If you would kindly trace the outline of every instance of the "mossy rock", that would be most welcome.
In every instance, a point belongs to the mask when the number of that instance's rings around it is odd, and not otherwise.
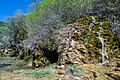
[[[98,32],[100,31],[100,27],[102,27],[102,30],[101,35],[104,39],[105,45],[105,50],[108,55],[108,59],[111,59],[118,56],[119,54],[120,56],[120,46],[118,46],[120,43],[118,40],[118,38],[114,33],[112,30],[112,23],[109,21],[108,21],[101,17],[102,18],[95,16],[94,17],[96,21],[97,22],[92,22],[92,16],[91,16],[89,17],[88,17],[80,19],[76,19],[76,23],[78,24],[82,24],[86,26],[86,30],[84,31],[82,35],[83,35],[84,43],[88,50],[88,53],[87,54],[91,57],[88,59],[94,58],[92,59],[96,59],[99,63],[100,60],[98,59],[101,58],[101,54],[102,54],[101,52],[102,44],[100,40],[98,38]],[[91,23],[93,23],[93,27],[92,28],[90,32],[89,27]],[[82,40],[82,37],[81,39],[75,38],[77,40]]]

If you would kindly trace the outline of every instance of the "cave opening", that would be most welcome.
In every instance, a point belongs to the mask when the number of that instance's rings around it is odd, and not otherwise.
[[[57,63],[59,56],[56,50],[51,50],[53,51],[46,49],[44,49],[44,57],[46,57],[49,61],[51,64],[56,63]]]

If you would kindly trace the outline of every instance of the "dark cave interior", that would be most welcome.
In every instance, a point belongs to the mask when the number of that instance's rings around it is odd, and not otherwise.
[[[51,64],[56,63],[57,63],[59,55],[58,54],[56,50],[51,51],[51,50],[44,49],[43,52],[44,50],[44,55],[42,56],[44,56],[48,59]]]

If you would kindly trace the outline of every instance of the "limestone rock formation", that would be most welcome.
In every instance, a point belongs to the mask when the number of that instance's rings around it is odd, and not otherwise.
[[[101,18],[95,17],[95,21],[93,22],[91,17],[92,16],[84,18],[75,20],[75,21],[70,24],[69,24],[65,27],[58,30],[56,30],[55,34],[57,34],[53,37],[55,37],[55,41],[56,49],[54,50],[50,50],[48,46],[48,50],[47,48],[42,47],[41,48],[42,44],[38,42],[31,46],[32,52],[31,51],[32,57],[32,63],[34,67],[44,67],[48,64],[52,63],[65,64],[89,64],[87,63],[93,64],[102,63],[102,57],[106,58],[105,59],[105,61],[110,61],[112,58],[113,62],[116,58],[119,58],[120,52],[120,46],[119,44],[120,42],[117,36],[113,33],[112,28],[112,24],[108,21],[107,21],[103,18]],[[104,41],[104,51],[102,51],[102,44],[99,38],[100,37],[102,37]],[[101,31],[99,36],[99,31]],[[102,25],[102,29],[100,28]],[[104,55],[101,54],[104,53]]]
[[[85,27],[84,25],[70,24],[69,24],[67,28],[65,28],[61,31],[59,31],[60,35],[59,33],[60,36],[58,38],[59,45],[58,43],[59,46],[58,47],[59,59],[61,64],[69,63],[78,64],[83,64],[83,59],[85,59],[85,58],[82,54],[86,53],[87,51],[86,46],[85,48],[85,44],[84,46],[81,41],[81,44],[80,42],[75,40],[73,37],[75,37],[75,35],[78,35],[77,39],[78,38],[82,37],[82,29],[86,28]],[[81,49],[83,52],[80,52]],[[80,27],[77,26],[82,26]]]
[[[88,18],[84,18],[76,20],[74,23],[70,24],[68,24],[68,26],[58,31],[57,40],[58,49],[57,51],[59,55],[59,58],[58,63],[62,64],[71,63],[76,64],[93,63],[101,63],[102,57],[102,44],[98,37],[99,36],[98,33],[101,29],[100,30],[100,26],[102,26],[103,30],[102,29],[101,35],[104,39],[105,45],[104,43],[105,49],[104,54],[105,60],[109,59],[107,60],[113,59],[119,56],[120,54],[120,49],[118,37],[112,32],[112,26],[110,22],[108,21],[106,21],[102,18],[95,17],[96,21],[97,22],[92,22],[92,17],[86,17]],[[90,31],[90,26],[91,22],[93,25],[92,24],[91,29]]]
[[[48,65],[49,63],[50,65],[50,63],[47,58],[43,56],[43,51],[39,49],[35,49],[32,54],[33,56],[33,60],[32,65],[35,67],[44,67]]]

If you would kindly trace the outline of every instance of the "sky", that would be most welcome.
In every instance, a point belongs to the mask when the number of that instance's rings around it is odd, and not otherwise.
[[[28,11],[28,9],[29,5],[35,0],[0,0],[0,21],[6,21],[6,17],[9,16],[14,16],[16,11],[19,9],[23,11],[25,13],[29,12]]]

